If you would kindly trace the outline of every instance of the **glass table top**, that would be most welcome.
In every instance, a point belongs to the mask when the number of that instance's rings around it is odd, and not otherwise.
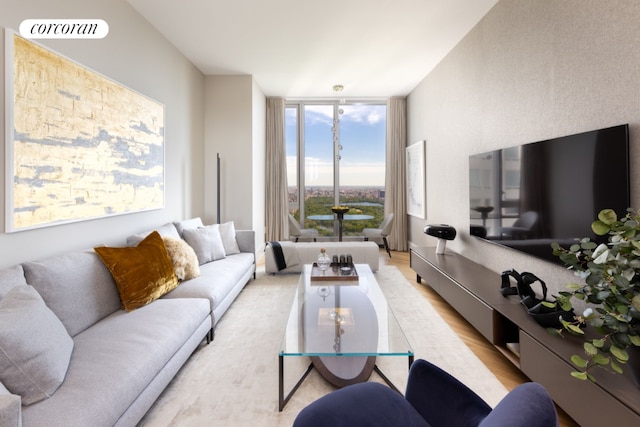
[[[367,264],[356,264],[355,268],[358,274],[358,280],[348,281],[311,280],[311,265],[305,265],[299,281],[280,347],[280,356],[413,356],[413,351],[385,298],[372,272]]]
[[[365,214],[345,214],[343,217],[344,220],[369,220],[374,218],[374,216]],[[313,215],[307,216],[307,219],[314,220],[323,220],[332,221],[336,219],[333,214],[324,215],[323,213],[318,215]]]

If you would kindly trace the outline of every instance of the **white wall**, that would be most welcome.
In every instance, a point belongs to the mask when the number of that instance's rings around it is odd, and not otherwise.
[[[42,44],[75,61],[145,95],[165,104],[165,209],[112,217],[8,234],[0,232],[0,267],[72,250],[89,248],[99,244],[123,244],[127,235],[161,225],[166,222],[204,214],[204,145],[204,76],[141,16],[123,0],[96,1],[76,0],[51,1],[47,0],[29,0],[25,2],[2,0],[0,7],[0,26],[16,30],[25,18],[92,18],[105,20],[110,28],[108,36],[101,40],[40,40]],[[4,142],[0,155],[0,189],[4,201],[5,187],[4,102],[0,102],[0,136]],[[0,223],[5,224],[4,205],[0,211]],[[0,51],[4,58],[4,33]],[[4,68],[0,68],[0,74],[4,82]],[[4,85],[0,90],[4,100]]]
[[[253,114],[252,121],[253,135],[252,139],[253,177],[252,206],[253,219],[252,224],[256,234],[256,247],[258,254],[265,245],[266,235],[265,213],[266,205],[266,190],[265,186],[266,166],[266,97],[254,79],[253,90]]]
[[[435,245],[435,239],[424,235],[421,230],[426,223],[451,223],[458,231],[458,237],[448,247],[499,272],[509,268],[536,272],[554,287],[564,286],[573,277],[560,267],[469,237],[468,155],[475,153],[625,123],[630,123],[632,205],[640,209],[640,42],[640,1],[604,2],[600,0],[501,0],[441,63],[418,86],[408,97],[408,141],[427,140],[427,220],[410,217],[410,241],[416,245]]]
[[[221,162],[221,193],[220,200],[221,222],[234,221],[236,229],[253,229],[256,233],[256,249],[264,245],[264,206],[265,134],[266,98],[252,77],[247,75],[215,75],[206,77],[205,106],[206,113],[205,124],[205,214],[206,222],[213,223],[217,221],[216,154],[220,152]]]

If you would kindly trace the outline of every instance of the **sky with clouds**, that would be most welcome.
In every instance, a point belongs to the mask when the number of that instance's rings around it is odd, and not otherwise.
[[[338,107],[343,111],[339,116],[340,144],[342,145],[340,165],[340,182],[342,186],[384,186],[386,126],[386,105],[352,104]],[[325,186],[333,184],[333,105],[305,105],[305,165],[307,186]],[[289,185],[295,183],[296,122],[294,109],[287,109],[286,126],[287,160]]]

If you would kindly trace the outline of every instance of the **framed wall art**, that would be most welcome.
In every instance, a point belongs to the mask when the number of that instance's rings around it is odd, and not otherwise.
[[[164,208],[164,105],[84,67],[7,29],[5,33],[6,149],[6,231],[10,232],[160,208]]]
[[[425,195],[425,141],[422,140],[410,145],[406,149],[407,192],[407,214],[424,219],[426,214]]]

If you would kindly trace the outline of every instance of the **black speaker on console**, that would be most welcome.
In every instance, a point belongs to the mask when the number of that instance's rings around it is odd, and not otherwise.
[[[445,224],[440,224],[438,225],[426,225],[424,228],[424,233],[431,236],[438,238],[438,243],[436,249],[436,254],[444,254],[446,248],[446,244],[447,240],[453,240],[456,236],[456,232],[455,228],[449,225]]]

